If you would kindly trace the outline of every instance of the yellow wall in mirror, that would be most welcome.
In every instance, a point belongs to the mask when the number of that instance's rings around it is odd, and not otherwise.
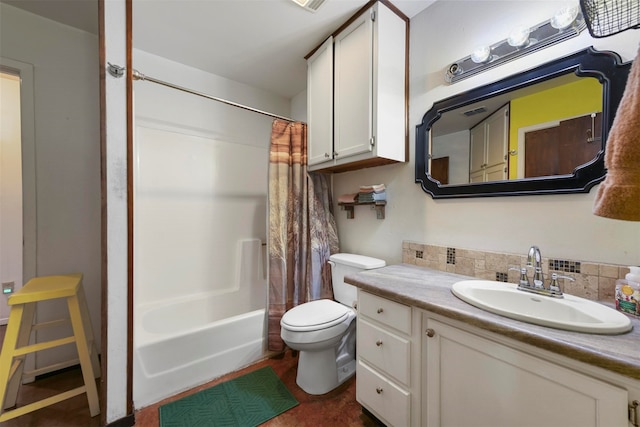
[[[602,112],[602,86],[596,78],[582,78],[574,82],[511,100],[510,110],[509,151],[518,150],[518,129],[537,124],[555,121],[562,119],[580,116],[594,112]],[[509,156],[509,179],[517,179],[518,155]]]

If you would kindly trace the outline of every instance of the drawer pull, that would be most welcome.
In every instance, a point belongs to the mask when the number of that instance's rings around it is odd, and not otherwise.
[[[639,400],[635,400],[630,404],[628,406],[628,418],[631,423],[634,427],[638,427],[639,426],[638,421],[638,407],[640,404]]]
[[[381,387],[377,387],[376,390],[377,394],[382,394],[383,390]]]
[[[381,307],[377,309],[377,313],[379,314],[383,312],[384,311],[382,307]]]
[[[382,340],[377,340],[376,342],[376,346],[378,346],[378,347],[382,346],[383,343]]]
[[[435,336],[435,331],[433,329],[429,328],[427,329],[426,329],[425,333],[428,337],[432,337]]]

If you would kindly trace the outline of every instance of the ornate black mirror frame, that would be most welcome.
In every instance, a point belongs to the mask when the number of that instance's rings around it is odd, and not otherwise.
[[[608,134],[625,87],[631,64],[630,62],[623,64],[618,54],[607,51],[598,51],[590,47],[586,49],[501,80],[434,103],[433,107],[423,116],[422,123],[416,127],[416,149],[415,182],[420,183],[423,190],[435,199],[498,196],[547,194],[587,193],[596,184],[602,181],[606,174],[604,163],[604,152]],[[431,128],[443,113],[498,95],[532,85],[567,73],[574,73],[578,76],[597,78],[603,87],[602,123],[601,148],[594,160],[575,169],[571,175],[566,175],[455,185],[443,185],[429,175],[429,145]]]

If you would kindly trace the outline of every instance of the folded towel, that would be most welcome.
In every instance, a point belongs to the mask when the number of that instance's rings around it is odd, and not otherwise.
[[[345,194],[338,197],[338,203],[353,203],[358,198],[358,194],[354,194]]]
[[[386,200],[386,191],[382,191],[384,192],[376,193],[358,193],[358,202],[368,202],[381,201]]]
[[[385,185],[383,184],[377,184],[375,185],[370,185],[360,186],[359,192],[362,193],[368,193],[372,192],[379,193],[385,191]]]
[[[593,213],[599,216],[630,221],[640,221],[640,47],[638,53],[632,65],[623,95],[610,130],[606,146],[605,165],[607,172],[605,180],[599,185],[594,204]]]

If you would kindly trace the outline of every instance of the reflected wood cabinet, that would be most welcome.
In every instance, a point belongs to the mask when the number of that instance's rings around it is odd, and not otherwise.
[[[371,2],[369,7],[362,10],[307,57],[308,162],[309,170],[339,172],[390,163],[406,161],[408,142],[406,117],[407,81],[407,48],[408,44],[407,25],[408,19],[388,2]]]

